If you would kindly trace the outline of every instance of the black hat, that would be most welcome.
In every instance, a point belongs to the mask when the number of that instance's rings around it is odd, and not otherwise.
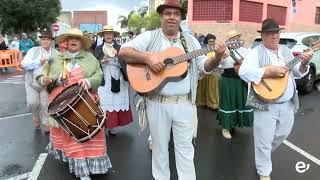
[[[262,27],[261,30],[257,30],[257,32],[261,33],[264,32],[279,31],[284,29],[285,28],[280,28],[278,24],[274,19],[268,18],[269,19],[265,19],[262,23]]]
[[[39,37],[40,38],[47,38],[54,39],[53,35],[52,37],[52,32],[50,31],[43,31]]]

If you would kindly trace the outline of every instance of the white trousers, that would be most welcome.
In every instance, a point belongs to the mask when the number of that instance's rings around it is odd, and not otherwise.
[[[148,100],[147,101],[147,106],[146,110],[152,141],[153,148],[152,151],[152,173],[155,180],[170,180],[169,157],[168,144],[169,146],[171,128],[173,132],[174,147],[175,153],[176,164],[179,180],[196,180],[196,177],[193,159],[194,159],[194,148],[192,143],[193,133],[193,127],[192,104],[189,102],[180,103],[176,104],[164,104]]]
[[[292,105],[291,101],[281,104],[269,104],[269,111],[260,111],[254,110],[254,135],[255,157],[255,161],[258,174],[262,176],[269,176],[272,170],[271,152],[277,149],[290,133],[293,125],[294,119],[294,114]]]
[[[27,99],[27,103],[28,107],[32,114],[33,118],[35,118],[42,121],[41,122],[44,126],[47,122],[48,116],[47,108],[48,110],[48,94],[45,88],[37,89],[39,88],[35,89],[32,86],[27,83],[25,83],[26,93]]]

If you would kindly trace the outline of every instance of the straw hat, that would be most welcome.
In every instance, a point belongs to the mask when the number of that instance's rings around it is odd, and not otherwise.
[[[228,39],[230,39],[236,36],[240,36],[243,35],[235,30],[232,30],[228,32]]]
[[[158,14],[161,14],[164,9],[167,8],[176,8],[180,10],[183,15],[185,13],[183,8],[182,7],[179,1],[180,0],[165,0],[163,4],[159,5],[156,10]]]
[[[69,37],[79,37],[82,41],[82,47],[83,49],[87,49],[91,47],[92,43],[92,41],[89,37],[85,36],[84,35],[82,31],[76,28],[71,29],[68,33],[62,34],[56,38],[57,43],[59,44],[65,41]]]
[[[104,32],[113,32],[114,34],[114,35],[118,33],[118,32],[113,29],[113,26],[109,25],[107,25],[103,26],[103,29],[99,32],[97,34],[102,37]]]

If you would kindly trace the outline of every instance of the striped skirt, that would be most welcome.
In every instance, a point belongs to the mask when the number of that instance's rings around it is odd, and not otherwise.
[[[69,169],[71,173],[74,173],[76,177],[88,176],[91,174],[104,174],[108,172],[108,169],[112,167],[111,163],[106,150],[105,131],[103,130],[98,133],[94,138],[86,142],[82,143],[78,143],[72,139],[70,135],[65,132],[62,128],[50,128],[50,139],[51,141],[47,147],[49,154],[53,155],[57,159],[61,161],[69,163]]]
[[[220,99],[219,104],[219,109],[217,117],[220,125],[225,129],[231,129],[235,127],[253,127],[253,109],[245,106],[247,97],[247,85],[245,82],[238,78],[229,77],[225,77],[221,76],[219,80],[219,95]]]

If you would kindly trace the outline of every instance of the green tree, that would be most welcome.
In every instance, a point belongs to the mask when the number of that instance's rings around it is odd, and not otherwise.
[[[151,11],[148,16],[145,16],[143,20],[143,27],[147,30],[153,30],[159,28],[161,26],[160,23],[160,18],[159,14],[155,11]]]
[[[23,32],[35,32],[38,28],[43,29],[45,28],[50,29],[51,24],[56,22],[57,18],[60,14],[61,7],[60,0],[32,0],[34,1],[26,0],[0,0],[1,7],[0,16],[0,28],[2,32],[12,33]]]
[[[182,16],[182,20],[185,20],[186,18],[186,16],[188,8],[188,0],[180,0],[181,5],[185,12],[185,15]]]
[[[131,30],[128,26],[128,21],[130,17],[135,11],[131,11],[128,15],[129,16],[119,16],[118,19],[117,24],[120,24],[120,27],[126,29],[127,31]]]
[[[133,30],[137,32],[141,32],[141,28],[143,28],[144,23],[142,18],[141,15],[136,12],[135,12],[129,17],[128,22],[128,28],[132,28],[130,29]]]

